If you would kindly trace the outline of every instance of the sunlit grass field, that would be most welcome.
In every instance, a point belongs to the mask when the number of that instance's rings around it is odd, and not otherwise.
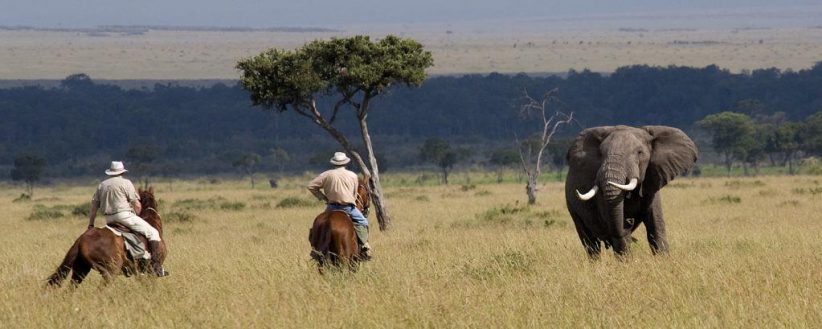
[[[553,327],[724,328],[760,327],[819,328],[822,320],[822,176],[779,176],[740,178],[679,178],[662,191],[671,250],[669,256],[651,256],[642,228],[636,232],[631,260],[619,263],[608,249],[600,262],[588,262],[565,208],[561,182],[551,181],[542,185],[536,206],[526,207],[524,183],[492,184],[491,174],[453,175],[452,185],[417,185],[412,174],[385,177],[387,199],[394,222],[390,231],[379,232],[372,214],[372,243],[376,257],[353,274],[344,272],[320,276],[309,257],[308,230],[313,218],[322,208],[302,187],[308,176],[283,179],[278,189],[258,186],[252,190],[247,181],[199,179],[155,184],[170,253],[165,264],[173,275],[165,279],[118,277],[105,287],[96,271],[78,288],[45,289],[45,278],[53,272],[76,237],[85,230],[86,218],[71,214],[88,202],[97,183],[93,180],[36,189],[33,200],[15,202],[23,188],[0,184],[0,222],[4,228],[0,238],[0,326],[7,328],[104,327],[235,328],[396,327],[428,327],[549,328]]]

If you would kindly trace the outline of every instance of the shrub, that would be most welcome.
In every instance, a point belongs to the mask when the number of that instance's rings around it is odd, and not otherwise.
[[[163,221],[167,223],[172,222],[184,223],[185,222],[191,222],[197,217],[187,212],[182,211],[180,212],[172,212],[168,213],[163,216]]]
[[[29,215],[28,220],[41,220],[61,218],[65,215],[59,210],[59,206],[55,207],[47,207],[39,204],[34,206],[32,213]]]
[[[242,202],[222,202],[219,207],[220,209],[225,210],[229,210],[238,211],[244,209],[246,206],[246,204]]]
[[[728,181],[723,184],[727,187],[734,189],[746,188],[753,187],[761,187],[766,185],[765,183],[759,180],[754,181],[732,180]]]
[[[315,206],[318,202],[297,197],[288,197],[278,202],[276,208],[292,208],[307,207],[311,207]]]

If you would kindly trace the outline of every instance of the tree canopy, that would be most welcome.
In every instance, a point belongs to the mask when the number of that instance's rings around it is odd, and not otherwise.
[[[381,189],[378,160],[374,150],[367,122],[371,101],[394,84],[404,84],[408,86],[419,86],[426,77],[425,69],[433,65],[432,55],[416,41],[390,35],[373,43],[368,36],[357,36],[346,38],[333,38],[329,40],[316,40],[294,50],[271,49],[251,58],[242,60],[236,65],[242,72],[241,85],[250,92],[252,103],[284,112],[290,108],[299,115],[306,117],[330,134],[352,157],[369,179],[370,193],[381,229],[386,229],[390,222]],[[353,109],[362,139],[364,151],[356,147],[335,123],[339,112],[348,108]],[[326,110],[318,105],[318,100],[324,95],[335,103]],[[367,163],[361,154],[367,155]]]

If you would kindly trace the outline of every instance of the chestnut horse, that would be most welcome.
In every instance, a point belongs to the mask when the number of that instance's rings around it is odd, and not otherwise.
[[[71,279],[74,284],[80,284],[85,278],[91,269],[98,270],[107,284],[112,276],[121,273],[127,276],[139,272],[153,273],[148,261],[142,263],[134,261],[128,256],[123,237],[115,235],[110,229],[103,227],[88,229],[77,239],[54,274],[49,277],[48,284],[52,286],[59,286],[71,270],[72,274]],[[162,240],[158,251],[160,264],[164,261],[167,252],[163,235],[162,221],[156,209],[157,205],[152,187],[147,190],[138,190],[142,208],[141,217],[150,225],[158,230]],[[137,234],[146,244],[145,237]]]
[[[318,271],[322,274],[324,265],[329,264],[335,267],[345,265],[352,271],[356,271],[360,260],[356,234],[352,219],[345,211],[339,210],[326,211],[316,217],[309,232],[309,239],[312,249],[311,255],[318,264]],[[369,177],[367,175],[364,179],[360,179],[356,192],[356,206],[366,217],[370,207],[370,192],[368,188]]]

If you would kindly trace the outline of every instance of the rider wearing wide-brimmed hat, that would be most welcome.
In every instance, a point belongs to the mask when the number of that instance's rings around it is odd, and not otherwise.
[[[104,172],[110,177],[100,183],[92,198],[88,229],[93,229],[97,211],[101,210],[105,216],[107,224],[115,222],[129,228],[133,231],[143,235],[149,240],[148,247],[151,258],[152,268],[157,276],[164,276],[168,275],[157,258],[161,240],[159,231],[150,225],[138,215],[141,211],[140,198],[131,181],[122,176],[127,171],[121,161],[112,161],[109,169]]]
[[[346,165],[351,161],[344,152],[335,152],[329,162],[336,167],[322,173],[311,181],[307,187],[309,191],[319,199],[327,204],[327,210],[343,210],[349,214],[353,222],[356,233],[361,255],[368,260],[371,256],[371,248],[368,242],[368,221],[363,215],[360,210],[356,208],[356,195],[359,182],[357,174],[351,171],[346,169]]]

